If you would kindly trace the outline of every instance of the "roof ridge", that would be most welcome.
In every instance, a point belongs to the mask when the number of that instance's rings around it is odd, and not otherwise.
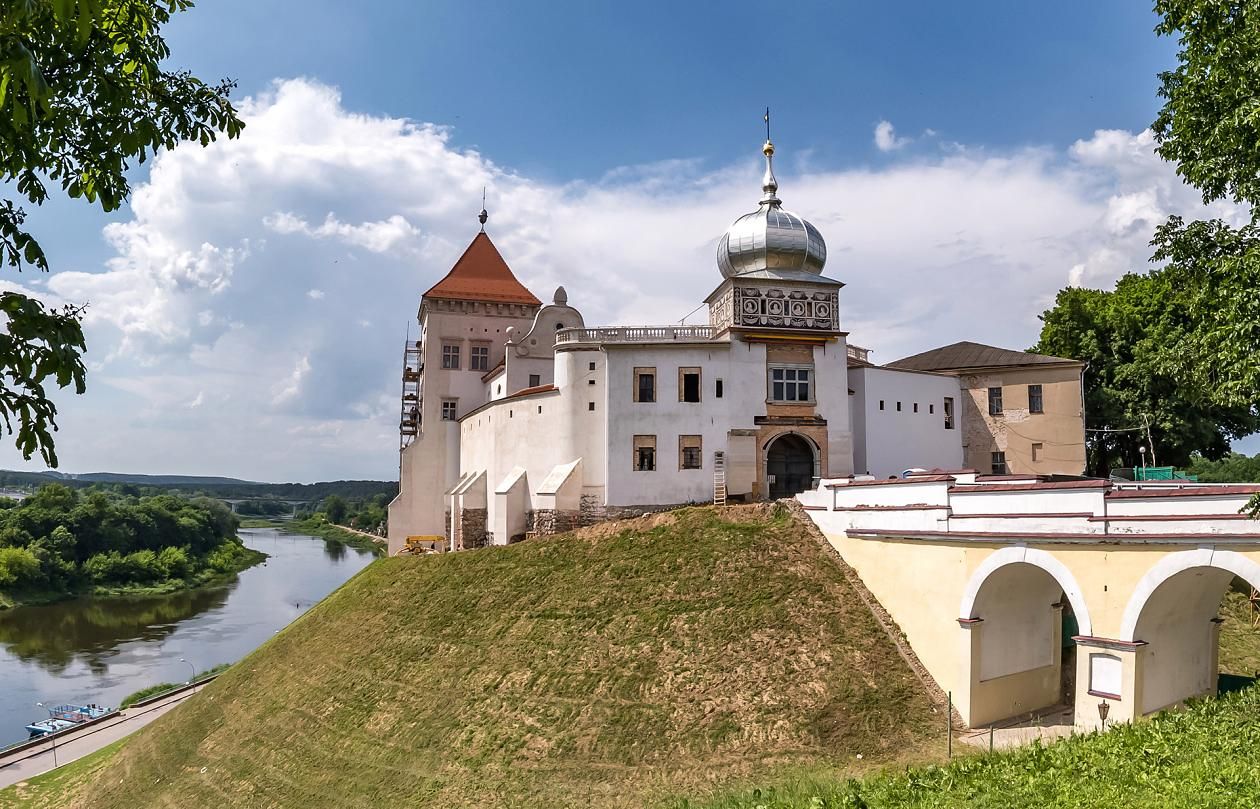
[[[484,231],[480,231],[442,279],[423,293],[423,297],[433,298],[541,305],[541,301],[518,280],[488,235]]]

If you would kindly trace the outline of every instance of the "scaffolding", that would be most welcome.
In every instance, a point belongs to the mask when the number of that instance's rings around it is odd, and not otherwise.
[[[404,345],[402,380],[400,431],[400,451],[406,448],[421,430],[421,381],[423,370],[423,354],[421,341],[408,341]]]

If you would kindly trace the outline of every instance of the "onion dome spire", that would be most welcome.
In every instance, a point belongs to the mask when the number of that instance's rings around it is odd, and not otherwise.
[[[763,195],[756,210],[738,218],[720,238],[717,249],[717,262],[722,275],[726,278],[753,273],[770,273],[780,277],[793,273],[799,278],[820,275],[826,261],[826,246],[823,237],[814,225],[796,214],[784,209],[777,195],[778,184],[773,172],[773,158],[775,147],[770,137],[768,107],[764,116],[767,134],[762,150],[766,163],[762,185]]]
[[[777,197],[778,184],[773,172],[773,157],[775,148],[770,136],[770,110],[767,106],[764,117],[766,128],[766,140],[763,146],[762,151],[766,161],[766,167],[764,175],[762,188],[764,193],[761,204],[779,205],[780,201]]]

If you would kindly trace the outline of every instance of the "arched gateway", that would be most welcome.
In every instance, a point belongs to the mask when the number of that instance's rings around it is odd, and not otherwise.
[[[768,445],[766,453],[766,468],[769,494],[771,499],[778,499],[792,496],[813,488],[817,463],[817,454],[811,442],[799,434],[787,433],[777,437]]]
[[[1182,481],[1167,483],[992,477],[963,472],[912,476],[904,480],[829,480],[801,499],[810,516],[886,610],[937,683],[949,693],[967,725],[983,725],[1062,704],[1072,709],[1072,722],[1078,729],[1128,721],[1218,690],[1220,607],[1226,589],[1242,581],[1260,589],[1260,521],[1247,515],[1246,506],[1260,485],[1216,485]]]

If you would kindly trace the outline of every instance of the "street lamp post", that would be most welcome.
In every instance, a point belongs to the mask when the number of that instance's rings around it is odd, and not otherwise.
[[[195,668],[192,663],[184,658],[180,658],[180,662],[190,666],[191,676],[187,684],[191,684],[196,678],[196,672]]]
[[[56,749],[56,731],[55,729],[49,734],[52,747],[52,753],[54,761],[54,769],[58,768]],[[37,702],[35,706],[43,708],[49,711],[50,719],[52,716],[52,711],[45,706],[42,702]]]
[[[1106,722],[1109,712],[1110,705],[1104,698],[1098,705],[1098,711],[1102,727],[1101,729],[1105,732],[1106,728]]]

